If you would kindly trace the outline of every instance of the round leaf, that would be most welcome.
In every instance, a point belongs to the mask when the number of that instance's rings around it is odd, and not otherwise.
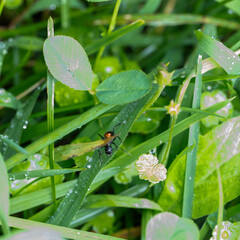
[[[199,239],[199,231],[197,227],[192,220],[184,218],[181,218],[176,215],[172,213],[171,213],[166,212],[155,215],[153,218],[152,217],[148,223],[146,233],[146,239],[151,240],[161,239],[168,240],[194,240]]]
[[[45,61],[47,65],[49,70],[53,76],[64,84],[72,88],[79,90],[89,90],[92,84],[93,74],[88,58],[84,50],[81,46],[77,41],[70,37],[64,36],[54,36],[46,39],[44,43],[44,47],[43,49]]]
[[[139,70],[130,70],[113,75],[105,80],[96,88],[97,92],[96,94],[100,101],[107,104],[124,104],[135,101],[135,100],[139,99],[145,95],[151,88],[151,83],[147,76],[143,72]]]

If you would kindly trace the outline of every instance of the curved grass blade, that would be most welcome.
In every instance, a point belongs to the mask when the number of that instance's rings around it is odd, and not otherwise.
[[[32,111],[36,101],[40,93],[44,87],[43,85],[43,87],[36,90],[33,94],[26,102],[26,103],[21,106],[12,120],[11,119],[10,125],[4,132],[3,136],[9,136],[7,137],[17,143],[19,143],[22,135],[23,129],[27,128],[28,121],[27,121]],[[6,159],[13,155],[15,152],[9,145],[5,146],[2,142],[2,144],[0,144],[0,152],[2,152],[4,160],[5,159]],[[28,152],[27,149],[26,152]]]
[[[52,200],[51,195],[51,188],[49,187],[34,192],[23,194],[25,195],[20,195],[10,199],[10,214],[12,214],[26,210],[40,205],[49,203]],[[66,182],[56,185],[56,196],[57,198],[61,197],[65,195],[69,192],[69,189],[72,189],[75,183],[76,183],[76,180]]]
[[[50,176],[60,175],[81,171],[86,169],[47,169],[45,170],[39,170],[25,171],[19,172],[9,173],[9,179],[12,180],[26,179],[35,178],[49,177]]]
[[[9,190],[8,175],[7,171],[6,166],[2,157],[1,152],[0,155],[0,195],[1,193],[0,202],[0,224],[2,221],[2,229],[4,233],[4,234],[8,234],[10,231],[8,225],[9,206]]]
[[[100,185],[119,172],[127,166],[133,162],[142,154],[146,153],[152,149],[160,145],[168,140],[170,130],[168,130],[140,144],[128,152],[133,156],[131,156],[124,154],[117,158],[112,162],[105,166],[97,176],[92,185],[90,189],[90,192],[96,189]],[[178,123],[174,127],[173,132],[173,136],[175,136],[188,128],[194,123],[206,117],[206,113],[198,113]],[[205,109],[209,112],[215,112],[219,110],[225,106],[233,100],[232,99],[223,101]]]
[[[201,48],[219,64],[228,74],[236,75],[239,74],[240,64],[240,60],[239,56],[230,49],[225,46],[220,42],[203,33],[200,31],[195,31],[196,35],[199,41],[199,44]]]
[[[99,154],[96,150],[93,156],[93,161],[89,164],[87,162],[88,170],[81,173],[76,184],[71,193],[62,200],[57,210],[54,214],[49,221],[49,223],[56,224],[64,226],[68,226],[71,222],[76,212],[80,207],[94,179],[104,165],[106,165],[110,160],[112,158],[102,154],[102,160],[99,159]],[[116,117],[109,127],[109,129],[113,129],[113,128],[117,123],[121,123],[127,120],[126,124],[123,124],[118,127],[119,136],[123,142],[132,125],[139,113],[143,108],[151,99],[157,90],[159,85],[154,85],[152,89],[146,96],[139,100],[135,102],[129,104],[124,107]],[[118,147],[121,143],[116,143]],[[115,149],[113,155],[116,151]]]
[[[10,226],[15,228],[27,230],[31,230],[33,228],[44,228],[51,229],[61,234],[61,236],[70,239],[89,240],[91,239],[94,240],[98,239],[99,240],[123,240],[123,239],[105,235],[79,230],[54,225],[50,224],[37,222],[29,220],[19,218],[15,217],[9,217],[9,224]]]
[[[18,152],[25,154],[29,155],[28,154],[28,152],[26,150],[16,143],[11,139],[8,138],[8,136],[3,136],[5,135],[0,134],[0,142],[1,140],[10,147]]]
[[[101,208],[103,207],[95,209],[85,209],[83,208],[78,211],[71,223],[70,226],[71,227],[75,228],[84,223],[105,212],[114,208],[109,207]],[[132,187],[118,194],[118,196],[122,196],[135,197],[144,193],[147,189],[149,185],[148,183],[140,183],[142,184],[135,185]],[[88,202],[88,197],[87,195],[86,202]]]
[[[135,29],[143,25],[144,23],[145,22],[141,19],[140,19],[136,21],[115,31],[110,33],[101,39],[96,41],[93,43],[87,46],[86,47],[85,49],[87,54],[92,54],[96,52],[102,47],[107,45],[113,42],[123,36]]]
[[[77,129],[78,128],[80,128],[85,124],[89,122],[105,112],[109,110],[115,106],[111,105],[99,104],[79,116],[73,120],[60,127],[56,129],[50,133],[37,140],[33,143],[28,146],[27,146],[25,150],[29,152],[30,156],[34,154],[55,141],[60,139],[71,132]],[[10,169],[27,158],[28,157],[27,155],[18,153],[6,160],[6,164],[8,169]]]
[[[83,204],[83,208],[92,208],[111,207],[120,207],[129,208],[146,209],[150,209],[159,211],[163,211],[162,210],[159,206],[159,205],[154,202],[147,199],[130,197],[128,196],[113,195],[107,194],[98,194],[96,195],[92,195],[88,197],[87,196],[87,200],[85,204]]]
[[[192,146],[193,145],[195,145],[193,149],[189,152],[187,154],[186,168],[185,175],[184,193],[183,200],[183,204],[182,217],[189,218],[193,217],[192,216],[192,211],[194,192],[194,181],[195,177],[196,161],[197,156],[198,140],[199,137],[200,123],[198,122],[190,126],[189,130],[188,143],[188,148]],[[196,77],[192,107],[194,109],[200,109],[201,98],[202,86],[202,77],[201,73],[202,69],[202,57],[203,56],[199,55],[198,60],[197,72]]]

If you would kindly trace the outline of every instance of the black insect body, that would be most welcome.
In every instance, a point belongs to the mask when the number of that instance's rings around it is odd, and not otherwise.
[[[118,146],[114,143],[116,142],[114,142],[117,137],[121,142],[122,144],[122,141],[120,137],[115,135],[115,131],[114,131],[116,127],[124,123],[126,122],[124,122],[122,123],[120,123],[114,126],[112,131],[109,131],[104,134],[104,136],[100,135],[102,134],[97,134],[103,139],[108,139],[114,136],[117,136],[110,141],[104,146],[103,145],[105,152],[105,154],[109,157],[111,156],[113,152],[113,148],[112,145],[114,145],[118,151],[118,149],[120,149],[125,152],[129,154],[129,153],[122,149],[123,148],[118,148]],[[98,149],[99,154],[100,158],[101,160],[102,158],[102,156],[100,150]]]
[[[113,151],[113,147],[111,145],[113,144],[116,148],[117,149],[118,149],[117,145],[114,142],[114,141],[116,138],[113,139],[113,140],[108,143],[108,144],[104,146],[106,155],[109,156],[111,156]],[[114,127],[112,131],[109,131],[104,134],[104,138],[102,135],[98,134],[102,139],[107,139],[114,136],[115,135],[114,132],[115,127],[116,127],[122,124],[123,123],[120,123],[115,126]],[[117,136],[116,137],[122,142],[121,138]],[[101,154],[99,150],[100,156]]]

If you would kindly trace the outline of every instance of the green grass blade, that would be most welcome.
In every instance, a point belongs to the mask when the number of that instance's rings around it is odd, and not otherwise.
[[[27,121],[31,113],[37,99],[39,95],[42,90],[42,88],[38,88],[34,93],[27,101],[17,112],[13,119],[11,120],[10,125],[6,130],[5,130],[3,135],[8,136],[8,139],[13,141],[17,143],[19,143],[22,135],[23,129],[27,128],[28,121]],[[15,152],[9,145],[5,146],[2,142],[2,144],[0,144],[0,153],[1,151],[4,158],[5,159],[6,159],[13,155]],[[27,149],[26,152],[28,152]],[[21,154],[23,153],[18,153]]]
[[[77,183],[70,194],[63,199],[55,213],[49,221],[49,223],[66,226],[70,224],[76,212],[80,207],[85,197],[88,192],[92,182],[103,166],[112,158],[102,154],[102,159],[99,159],[99,154],[96,150],[92,157],[93,161],[89,164],[87,162],[88,169],[87,171],[83,171],[80,175]],[[120,133],[119,137],[124,141],[134,121],[140,112],[146,104],[150,101],[157,90],[159,85],[154,85],[152,89],[146,96],[139,100],[135,102],[129,104],[124,107],[116,117],[108,128],[111,129],[118,123],[122,123],[127,120],[128,121],[119,126],[117,131]],[[118,146],[122,143],[118,143],[115,142]],[[117,150],[115,149],[113,153]]]
[[[200,31],[196,31],[196,35],[199,41],[199,44],[201,48],[219,64],[228,74],[236,75],[239,74],[240,64],[240,59],[238,55],[218,41],[214,39],[209,36],[204,34]]]
[[[55,80],[51,73],[47,70],[47,119],[48,133],[52,132],[54,129],[54,96]],[[48,146],[48,150],[49,164],[50,169],[54,169],[54,142]],[[56,193],[54,176],[51,176],[51,178],[52,200],[56,209],[57,206],[56,197]],[[50,17],[48,20],[47,33],[48,31],[48,37],[50,37],[54,36],[54,26],[53,19]]]
[[[132,155],[132,156],[124,154],[117,158],[112,162],[107,165],[98,175],[94,181],[90,189],[90,192],[96,189],[100,185],[119,172],[137,159],[140,155],[144,154],[165,142],[168,140],[170,130],[168,130],[146,141],[129,151]],[[190,117],[189,117],[175,125],[173,131],[173,137],[185,130],[190,126],[196,122],[206,117],[206,113],[197,113]],[[209,112],[215,112],[219,110],[225,106],[233,100],[232,99],[223,101],[205,109]]]
[[[114,208],[106,207],[107,208],[89,209],[80,209],[75,216],[70,225],[70,227],[74,227],[73,228],[77,227],[82,224],[92,219],[100,214],[105,212],[111,209],[115,209]],[[135,197],[144,193],[147,189],[149,185],[148,183],[144,183],[136,185],[118,194],[118,196],[120,195],[122,196]],[[88,196],[86,199],[86,202],[88,202]]]
[[[145,22],[141,19],[132,23],[117,30],[109,34],[105,37],[101,39],[96,41],[92,44],[88,46],[86,46],[85,50],[88,55],[92,54],[96,52],[102,47],[107,45],[125,35],[135,29],[143,25],[144,23]]]
[[[92,195],[88,197],[86,202],[87,203],[83,204],[83,208],[92,208],[111,207],[120,207],[131,208],[144,209],[148,209],[160,211],[164,211],[159,207],[159,205],[154,202],[147,199],[141,198],[136,198],[127,196],[123,196],[107,194],[99,194],[95,195]]]
[[[66,238],[69,239],[90,240],[88,239],[109,240],[119,240],[122,238],[116,238],[116,237],[99,234],[80,230],[75,230],[75,229],[58,226],[53,225],[44,223],[37,222],[29,220],[27,220],[15,217],[9,217],[9,225],[12,227],[18,228],[19,229],[30,230],[33,228],[46,228],[51,229],[61,234],[61,236]]]
[[[2,222],[2,229],[4,233],[4,234],[8,234],[10,231],[8,225],[9,206],[9,190],[8,175],[7,171],[6,166],[2,157],[1,152],[0,155],[0,195],[1,193],[0,202],[0,222]]]
[[[39,170],[25,171],[19,172],[9,173],[9,179],[12,180],[26,179],[34,178],[47,177],[51,176],[67,174],[69,173],[81,171],[81,169],[48,169],[46,170]]]
[[[28,209],[44,204],[51,202],[51,188],[49,187],[34,192],[23,194],[25,195],[19,195],[15,197],[10,199],[10,214],[15,214],[13,213],[21,212]],[[63,196],[67,194],[69,190],[69,189],[73,188],[73,187],[76,182],[76,180],[72,180],[61,184],[56,185],[56,197],[58,198]]]
[[[4,143],[6,144],[10,147],[18,152],[25,154],[28,154],[28,152],[23,148],[12,140],[13,139],[8,139],[8,136],[3,136],[5,135],[0,134],[0,141],[6,142]]]
[[[198,143],[198,139],[200,127],[200,123],[198,122],[190,126],[188,142],[188,147],[195,145],[193,149],[189,152],[187,154],[186,170],[185,175],[184,193],[183,200],[183,204],[182,217],[189,218],[193,217],[192,216],[192,207],[193,203],[194,187],[195,172],[196,166],[196,162]],[[202,69],[202,56],[200,55],[198,59],[197,73],[196,78],[192,107],[195,109],[200,109],[201,96],[202,86],[202,77],[201,73]]]
[[[239,23],[235,21],[231,21],[221,18],[219,18],[194,14],[189,14],[183,13],[185,14],[148,14],[144,15],[140,14],[130,14],[118,16],[117,23],[120,24],[125,24],[129,22],[130,21],[134,21],[140,18],[141,18],[145,21],[146,25],[153,26],[153,27],[170,26],[188,25],[197,24],[207,24],[205,23],[216,25],[214,26],[219,26],[230,29],[240,29],[240,25]],[[99,16],[98,21],[98,25],[107,24],[110,20],[111,16],[110,16],[102,15],[104,16]]]
[[[33,143],[28,146],[27,146],[25,150],[31,155],[32,155],[39,151],[43,148],[47,146],[55,141],[60,139],[69,133],[77,129],[78,128],[80,128],[85,124],[89,122],[105,112],[109,110],[115,106],[111,105],[99,104],[82,114],[78,117],[55,130],[48,134],[37,140]],[[16,165],[17,164],[26,159],[29,156],[19,153],[6,160],[6,164],[8,169],[10,169]]]

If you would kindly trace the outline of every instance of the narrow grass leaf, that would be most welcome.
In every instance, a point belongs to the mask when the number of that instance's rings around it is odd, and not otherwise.
[[[144,24],[144,20],[140,19],[136,21],[115,31],[110,33],[102,38],[87,46],[86,47],[85,49],[87,54],[92,54],[96,52],[102,47],[108,45],[121,37],[125,35],[133,30],[138,28]]]
[[[56,129],[50,133],[37,140],[25,148],[26,151],[31,155],[35,154],[37,152],[43,148],[47,146],[53,142],[60,139],[71,132],[77,129],[78,128],[80,128],[85,124],[96,118],[100,115],[114,107],[114,105],[110,105],[100,104],[90,109],[73,120]],[[6,160],[6,164],[8,169],[10,169],[27,158],[27,155],[19,153]]]
[[[72,88],[79,90],[87,90],[91,89],[93,77],[93,74],[89,60],[83,48],[77,41],[70,37],[64,36],[54,36],[46,39],[44,43],[44,47],[43,49],[45,61],[47,65],[49,70],[53,76],[64,84]]]
[[[216,127],[205,135],[199,138],[199,145],[197,155],[197,162],[194,187],[193,218],[198,218],[216,211],[218,208],[218,185],[217,168],[220,167],[224,196],[224,204],[239,196],[240,189],[238,184],[240,176],[240,172],[238,167],[240,152],[239,132],[240,122],[240,117],[237,117]],[[167,211],[171,211],[177,214],[181,214],[182,209],[182,198],[184,179],[186,161],[186,157],[182,157],[173,162],[168,172],[168,175],[165,186],[159,200],[159,204]]]
[[[97,195],[92,195],[88,197],[87,196],[87,201],[84,205],[83,203],[83,208],[91,208],[110,207],[118,207],[131,208],[146,209],[150,209],[159,211],[163,211],[162,210],[159,206],[159,205],[154,202],[147,199],[130,197],[128,196],[124,196],[105,194],[99,194]]]
[[[151,88],[151,83],[147,76],[142,71],[138,70],[131,70],[119,73],[112,76],[103,81],[96,89],[97,93],[96,94],[99,100],[107,104],[124,104],[135,101],[139,99],[149,92]]]
[[[51,188],[49,187],[47,188],[41,189],[37,191],[29,193],[25,193],[24,195],[19,195],[15,197],[10,199],[10,214],[14,214],[43,204],[47,204],[52,201],[51,194]],[[69,192],[69,189],[72,189],[75,183],[76,183],[76,180],[66,182],[56,185],[56,196],[57,198],[61,197],[65,195]]]
[[[98,152],[99,151],[95,151],[92,158],[94,160],[90,163],[87,163],[88,170],[81,173],[78,179],[77,183],[70,194],[65,197],[61,202],[57,210],[54,214],[49,221],[49,223],[67,226],[70,224],[76,212],[82,204],[85,197],[88,192],[91,185],[94,179],[99,172],[103,166],[107,164],[116,151],[116,149],[113,150],[113,155],[110,157],[103,153],[101,159]],[[134,121],[139,113],[142,109],[152,97],[158,89],[158,85],[154,85],[152,89],[146,96],[139,100],[129,104],[125,106],[115,118],[111,124],[110,123],[109,129],[113,129],[114,126],[119,123],[125,123],[118,126],[117,132],[120,133],[119,137],[124,141]],[[117,144],[115,140],[115,144],[119,147],[121,144],[120,140]]]
[[[41,51],[43,47],[43,39],[39,38],[40,37],[30,36],[20,36],[15,38],[14,38],[11,44],[12,44],[12,46],[26,50],[33,51]]]
[[[220,42],[203,33],[200,31],[195,31],[196,35],[199,41],[199,44],[202,49],[211,57],[229,74],[235,75],[239,74],[240,64],[240,60],[239,56]]]
[[[139,13],[143,14],[147,14],[154,13],[159,7],[162,2],[162,0],[149,0],[147,1],[146,1],[145,5],[140,9]]]
[[[185,176],[184,192],[183,199],[183,207],[182,216],[187,218],[191,218],[192,216],[192,210],[194,194],[194,181],[195,177],[196,161],[197,156],[198,140],[199,137],[200,123],[198,122],[190,126],[188,140],[188,148],[194,145],[194,147],[191,151],[187,153],[186,167]],[[194,89],[194,93],[192,107],[194,109],[200,109],[201,98],[202,86],[202,77],[201,73],[202,69],[202,57],[201,54],[198,58],[198,61],[196,79]]]
[[[25,154],[28,154],[28,152],[23,148],[12,140],[13,139],[8,139],[8,136],[3,136],[5,135],[0,134],[0,141],[4,142],[3,144],[5,143],[7,145],[18,152]]]
[[[21,103],[9,92],[2,88],[0,88],[0,106],[14,109],[18,109],[21,105]]]
[[[1,152],[0,154],[0,195],[1,195],[0,200],[0,222],[2,222],[2,227],[4,234],[7,234],[9,231],[8,223],[9,209],[9,188],[8,175],[7,171],[6,166],[2,157]]]
[[[123,239],[105,235],[79,230],[54,225],[45,223],[42,223],[34,221],[23,219],[15,217],[9,217],[9,222],[10,226],[15,228],[27,230],[31,230],[33,228],[44,228],[51,229],[61,234],[61,236],[70,239],[87,240],[91,239],[96,240],[96,239],[101,240],[123,240]]]
[[[168,140],[170,129],[140,144],[128,152],[133,156],[124,154],[117,158],[112,162],[102,169],[94,181],[90,189],[90,192],[96,189],[100,185],[105,182],[117,173],[121,171],[126,167],[137,159],[141,155],[146,153],[165,142]],[[197,113],[190,117],[189,117],[175,125],[173,131],[173,137],[185,130],[191,125],[207,116],[205,113]],[[231,99],[216,104],[206,109],[209,112],[215,112],[219,110],[231,102]]]
[[[30,98],[21,106],[16,113],[16,114],[12,120],[11,119],[10,126],[4,131],[3,135],[8,137],[8,139],[13,141],[18,144],[20,142],[23,130],[27,128],[28,120],[29,117],[31,113],[39,95],[43,88],[44,87],[37,89],[36,90]],[[0,153],[1,151],[4,158],[5,159],[6,159],[13,155],[16,152],[10,146],[5,143],[0,143]]]
[[[9,179],[12,180],[16,180],[23,179],[47,177],[51,176],[60,175],[66,174],[74,172],[78,172],[84,169],[47,169],[45,170],[39,170],[25,171],[19,172],[9,173]]]
[[[101,208],[97,208],[87,209],[81,208],[77,213],[69,226],[75,228],[84,223],[105,212],[115,208],[109,207],[102,208],[101,206]],[[147,189],[149,185],[148,183],[140,183],[142,184],[135,185],[124,191],[118,194],[118,195],[122,196],[135,197],[144,193]],[[87,195],[85,203],[86,202],[88,202],[88,197]],[[91,197],[91,196],[92,195],[88,196]]]

